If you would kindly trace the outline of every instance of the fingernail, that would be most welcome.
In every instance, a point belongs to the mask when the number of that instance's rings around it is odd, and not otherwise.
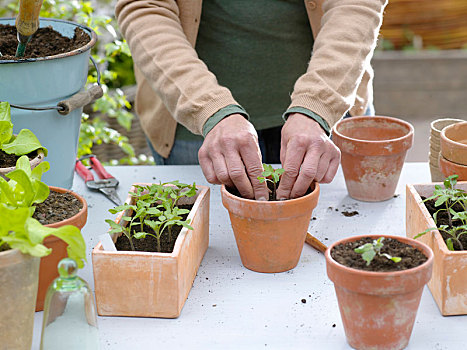
[[[280,201],[282,201],[286,200],[286,198],[282,197],[277,199]]]
[[[260,201],[265,201],[269,200],[265,197],[261,197],[256,200]]]

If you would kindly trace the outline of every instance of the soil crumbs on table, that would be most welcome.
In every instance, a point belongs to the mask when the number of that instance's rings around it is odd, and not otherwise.
[[[62,221],[76,215],[83,207],[81,202],[74,196],[68,192],[62,193],[56,192],[51,190],[49,196],[43,203],[39,203],[36,207],[33,217],[38,220],[41,224],[46,225]]]
[[[366,237],[359,240],[338,245],[333,248],[331,252],[332,258],[342,265],[361,270],[381,272],[401,271],[416,267],[424,263],[428,258],[418,249],[394,239],[386,238],[382,241],[384,245],[380,253],[385,253],[395,257],[400,257],[401,261],[396,263],[391,260],[377,254],[368,267],[362,257],[362,255],[355,252],[354,249],[359,247],[367,243],[372,243],[374,239]]]
[[[0,151],[0,168],[5,168],[17,166],[16,165],[17,160],[22,156],[17,156],[13,154],[8,154],[1,150]],[[27,155],[30,160],[34,159],[37,155],[37,151],[33,151]]]
[[[437,226],[445,225],[449,226],[449,220],[447,211],[443,210],[438,212],[437,217]],[[436,207],[435,204],[436,201],[434,199],[424,202],[427,209],[432,217],[438,210],[445,207],[445,205]],[[459,239],[465,250],[467,250],[467,234],[464,234],[459,237]],[[461,212],[464,210],[460,204],[456,203],[452,208],[457,212]],[[452,238],[450,235],[442,231],[439,231],[445,242],[448,238]],[[459,244],[454,240],[452,240],[455,251],[461,251]],[[454,220],[452,225],[457,226],[462,225],[462,222],[459,220]],[[424,197],[420,197],[424,200],[427,199]]]
[[[74,36],[71,38],[64,36],[50,27],[39,28],[37,31],[32,37],[29,43],[27,44],[25,54],[22,58],[35,58],[51,56],[72,51],[86,45],[90,41],[90,37],[80,27],[75,27]],[[15,26],[7,25],[0,25],[0,51],[3,55],[0,60],[18,60],[15,56],[18,43],[17,38],[17,31]]]
[[[161,236],[161,253],[172,253],[173,251],[176,240],[183,227],[179,225],[172,227],[172,236],[170,241],[167,229],[165,229]],[[146,234],[146,237],[141,239],[131,238],[136,251],[149,252],[157,252],[157,242],[155,237]],[[130,243],[127,237],[123,234],[118,237],[115,246],[118,251],[132,251]],[[143,228],[145,232],[150,233],[155,235],[154,231],[148,226],[144,224]],[[191,210],[193,206],[192,204],[188,205],[177,205],[178,208]],[[131,231],[140,231],[140,224],[132,226],[136,229]],[[189,213],[181,215],[183,221],[187,219]]]

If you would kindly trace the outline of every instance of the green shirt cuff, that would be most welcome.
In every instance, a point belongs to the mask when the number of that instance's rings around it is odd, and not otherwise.
[[[284,113],[282,117],[284,121],[286,121],[289,115],[293,113],[299,113],[307,116],[315,120],[322,128],[326,133],[329,136],[331,132],[331,128],[330,128],[328,123],[321,117],[317,114],[312,111],[307,109],[303,107],[291,107]]]
[[[249,121],[249,116],[245,109],[238,105],[228,105],[218,111],[207,120],[204,125],[202,131],[204,138],[219,122],[228,116],[235,114],[239,114],[244,116]]]

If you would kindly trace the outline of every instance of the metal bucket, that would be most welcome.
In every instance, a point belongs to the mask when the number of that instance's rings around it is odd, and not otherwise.
[[[75,163],[78,145],[82,110],[82,106],[65,115],[59,114],[58,102],[69,98],[82,90],[86,82],[91,49],[97,41],[97,37],[92,29],[72,22],[54,19],[40,18],[40,27],[50,26],[62,35],[68,37],[73,37],[75,28],[79,27],[92,39],[84,46],[73,51],[57,55],[33,59],[10,60],[0,61],[0,101],[6,101],[13,105],[29,108],[33,110],[12,107],[12,121],[14,125],[14,133],[18,133],[22,129],[26,128],[31,130],[48,150],[48,155],[46,159],[52,167],[43,177],[43,181],[49,185],[68,189],[72,187]],[[15,18],[0,18],[0,24],[9,25],[15,25]]]

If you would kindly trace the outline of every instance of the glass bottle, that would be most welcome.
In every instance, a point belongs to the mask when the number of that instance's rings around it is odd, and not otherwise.
[[[47,350],[64,349],[71,350],[99,350],[99,345],[96,310],[93,295],[88,283],[76,275],[78,268],[76,263],[73,259],[65,258],[60,261],[58,265],[59,277],[55,279],[49,287],[46,295],[45,302],[40,350]]]

